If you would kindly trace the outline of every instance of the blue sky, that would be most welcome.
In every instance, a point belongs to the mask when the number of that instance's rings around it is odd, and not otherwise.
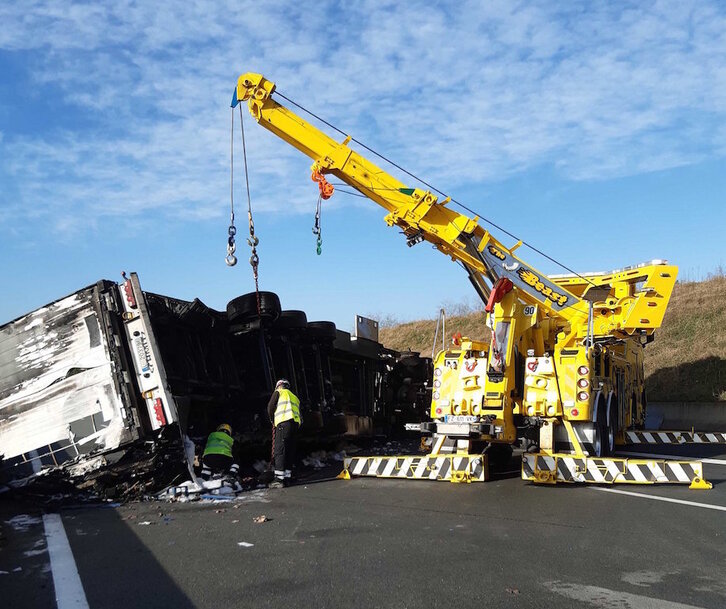
[[[545,2],[316,2],[314,10],[296,2],[40,2],[7,0],[0,5],[0,276],[4,287],[0,305],[0,324],[101,278],[118,279],[121,270],[138,271],[145,289],[223,308],[229,299],[254,289],[242,239],[239,265],[230,269],[223,264],[229,205],[229,102],[238,74],[256,70],[278,83],[279,90],[577,271],[606,270],[661,257],[681,266],[681,277],[699,278],[725,263],[726,123],[726,9],[718,2],[559,3]],[[340,192],[323,207],[323,256],[317,256],[311,230],[317,190],[309,178],[309,160],[248,120],[250,178],[261,261],[261,288],[279,292],[284,308],[304,308],[311,319],[330,319],[349,330],[355,312],[409,319],[433,316],[440,305],[474,298],[462,270],[425,244],[409,249],[396,230],[385,227],[382,208]],[[550,274],[562,270],[524,251],[529,261]],[[241,166],[237,168],[237,205],[243,201]]]

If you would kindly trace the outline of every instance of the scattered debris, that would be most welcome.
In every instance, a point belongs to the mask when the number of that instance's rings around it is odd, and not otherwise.
[[[139,526],[146,526],[154,524],[150,521],[143,521],[138,523]]]
[[[253,518],[253,522],[258,523],[262,523],[266,522],[270,520],[267,516],[263,514]]]
[[[217,479],[208,481],[198,478],[196,481],[189,480],[178,485],[169,487],[157,495],[158,499],[169,501],[186,502],[210,497],[222,499],[232,497],[237,493],[243,490],[240,484],[236,482],[232,483],[225,479]]]
[[[238,546],[249,548],[254,546],[254,544],[248,542],[244,542],[238,542]]]
[[[261,473],[267,470],[269,466],[269,462],[262,460],[256,460],[252,465],[252,467],[256,472]]]
[[[33,547],[33,549],[22,552],[25,557],[31,557],[41,555],[46,553],[47,551],[45,538],[41,538],[36,541]]]
[[[236,519],[231,521],[232,524],[235,524],[240,522],[239,519]],[[237,506],[233,506],[236,508],[237,508]]]
[[[347,454],[345,450],[342,450],[337,452],[321,450],[319,450],[312,453],[302,460],[303,465],[307,467],[312,467],[315,469],[321,469],[329,466],[333,462],[341,462],[346,458]]]
[[[305,466],[312,467],[316,469],[320,469],[324,468],[328,465],[324,463],[318,458],[308,457],[303,459],[303,463]]]
[[[508,588],[510,587],[506,588],[506,592],[513,595],[517,595],[520,593],[519,589],[515,588]]]
[[[23,533],[28,531],[31,527],[42,523],[42,519],[39,517],[32,516],[25,514],[19,514],[4,522],[17,531]]]

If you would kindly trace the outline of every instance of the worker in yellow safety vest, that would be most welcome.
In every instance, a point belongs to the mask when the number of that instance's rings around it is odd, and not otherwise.
[[[232,478],[236,479],[238,475],[239,467],[234,458],[234,440],[232,436],[232,429],[230,425],[223,423],[217,427],[216,431],[209,434],[203,455],[202,462],[203,466],[201,474],[202,478],[209,480],[215,475],[219,476],[226,475]]]
[[[270,486],[274,488],[290,485],[292,479],[292,470],[294,462],[296,438],[297,432],[302,422],[299,400],[290,390],[290,383],[285,379],[279,379],[276,384],[275,389],[268,403],[268,414],[273,425],[273,444],[274,480]]]

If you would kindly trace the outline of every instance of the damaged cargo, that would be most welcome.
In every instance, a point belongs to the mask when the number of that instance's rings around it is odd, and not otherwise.
[[[233,299],[224,313],[210,308],[197,299],[191,302],[142,291],[137,274],[133,273],[119,284],[105,279],[0,327],[0,452],[4,477],[17,480],[52,471],[68,478],[84,477],[80,485],[142,490],[158,484],[171,484],[194,461],[188,438],[193,438],[197,445],[222,421],[230,423],[248,456],[263,454],[269,445],[270,426],[264,409],[278,377],[288,377],[305,413],[302,434],[313,441],[344,436],[396,433],[408,422],[422,420],[428,406],[431,360],[386,349],[368,332],[355,331],[354,336],[338,330],[332,322],[308,321],[303,311],[282,311],[277,295],[262,291],[259,315],[255,293]],[[152,463],[156,464],[159,480],[151,483]],[[174,467],[158,468],[159,462],[174,463]]]

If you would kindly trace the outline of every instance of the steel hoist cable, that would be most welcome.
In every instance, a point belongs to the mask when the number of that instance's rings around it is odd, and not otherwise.
[[[314,225],[312,229],[313,234],[317,236],[316,245],[316,249],[317,255],[321,255],[322,249],[322,243],[321,220],[322,196],[319,195],[317,201],[315,214],[314,221]]]
[[[355,138],[351,137],[346,133],[321,117],[294,101],[276,89],[274,93],[322,123],[350,140],[391,165],[443,197],[447,197],[446,193],[435,187],[393,161]],[[531,244],[521,239],[489,219],[452,197],[450,201],[508,236],[520,242],[526,247],[550,261],[558,266],[590,284],[595,285],[593,282]]]
[[[314,226],[312,230],[313,234],[317,236],[317,254],[320,255],[322,250],[321,218],[322,200],[327,200],[333,195],[335,188],[332,184],[328,182],[324,175],[315,168],[311,175],[311,179],[318,184],[319,190],[319,194],[316,207]]]
[[[249,236],[247,242],[251,249],[251,255],[249,261],[252,268],[255,286],[256,300],[258,316],[261,316],[261,301],[259,287],[259,256],[256,249],[260,239],[256,236],[252,211],[247,157],[246,152],[246,142],[242,109],[241,104],[239,107],[243,154],[247,201],[248,221]],[[232,108],[230,154],[230,224],[228,231],[227,256],[225,260],[228,266],[233,266],[237,263],[235,238],[236,234],[234,207],[234,108]]]
[[[239,104],[240,124],[242,139],[243,153],[248,209],[248,220],[249,234],[247,242],[251,249],[251,255],[249,261],[252,268],[255,287],[258,317],[261,317],[261,301],[259,287],[259,275],[258,271],[259,263],[259,258],[256,248],[259,243],[258,237],[256,236],[252,211],[249,181],[247,157],[246,152],[246,142],[242,108]]]
[[[228,228],[227,255],[225,261],[228,266],[235,266],[237,263],[237,257],[235,256],[236,246],[235,240],[236,232],[234,206],[234,109],[232,109],[231,120],[230,155],[230,224]]]

